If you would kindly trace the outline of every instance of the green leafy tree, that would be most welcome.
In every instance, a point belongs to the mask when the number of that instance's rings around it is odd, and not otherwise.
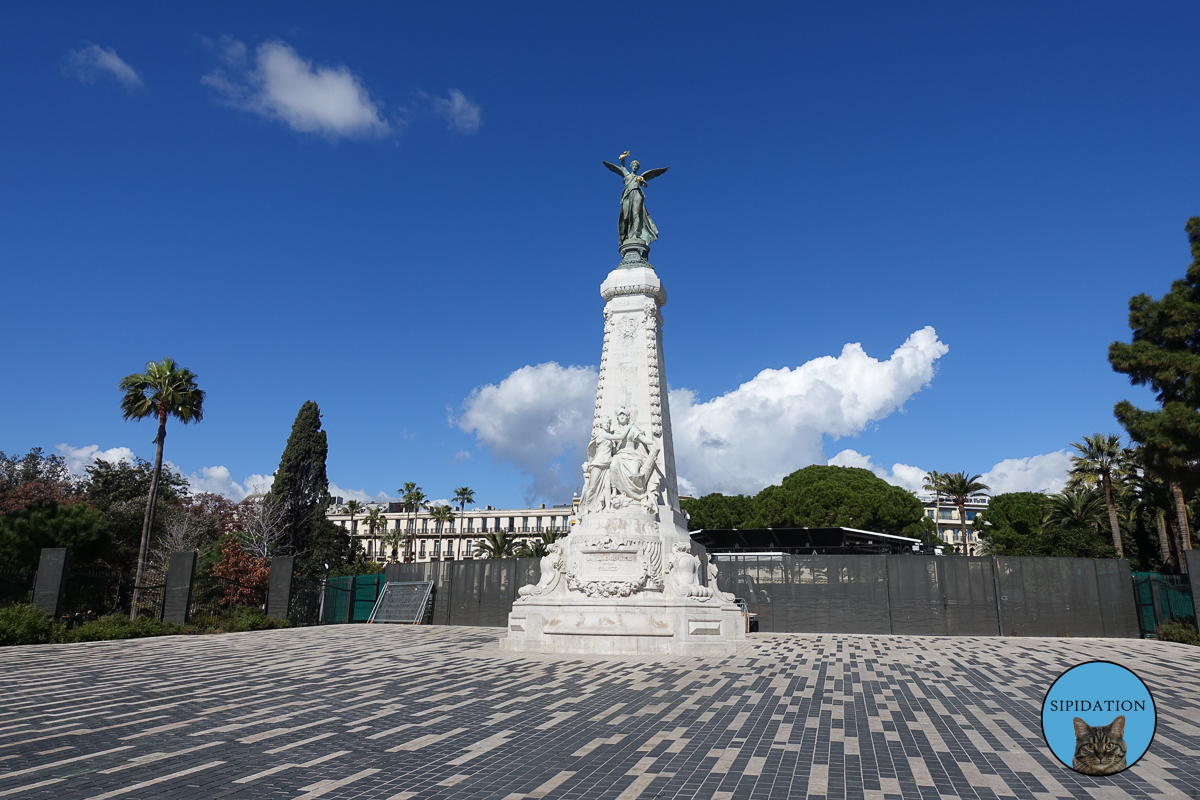
[[[746,526],[746,522],[753,518],[753,498],[742,495],[728,496],[716,493],[712,493],[698,498],[680,500],[681,509],[688,514],[688,531],[741,528]]]
[[[45,455],[41,448],[33,448],[23,456],[9,456],[0,450],[0,515],[32,506],[38,506],[52,503],[68,505],[83,499],[82,486],[69,473],[65,460],[61,455]]]
[[[1200,279],[1200,217],[1191,217],[1185,225],[1193,259],[1183,279],[1174,281],[1169,292],[1158,301],[1143,293],[1129,300],[1129,325],[1133,333],[1131,343],[1115,342],[1109,347],[1109,360],[1114,370],[1127,375],[1133,385],[1147,385],[1153,390],[1160,407],[1156,412],[1139,409],[1127,400],[1115,405],[1115,415],[1131,439],[1142,446],[1146,469],[1171,483],[1177,521],[1184,550],[1192,548],[1183,487],[1194,489],[1200,482]],[[1186,570],[1186,561],[1180,558],[1180,568]]]
[[[799,470],[784,478],[780,486],[769,486],[753,498],[753,517],[745,527],[850,527],[908,536],[921,536],[924,530],[921,520],[924,515],[923,505],[909,492],[887,483],[866,469],[847,467],[813,465]]]
[[[1097,433],[1090,436],[1084,436],[1082,443],[1074,442],[1070,445],[1078,451],[1078,455],[1072,457],[1072,472],[1093,482],[1099,482],[1103,490],[1108,520],[1112,537],[1113,545],[1119,557],[1124,557],[1118,513],[1113,490],[1113,476],[1120,468],[1124,452],[1118,435]]]
[[[1001,493],[992,498],[987,508],[977,516],[974,524],[982,544],[983,552],[990,555],[1007,556],[1018,556],[1033,555],[1039,548],[1039,540],[1047,499],[1044,494],[1035,492]]]
[[[314,526],[325,520],[325,513],[330,505],[326,467],[328,444],[326,432],[321,428],[321,414],[318,405],[312,401],[306,401],[298,412],[282,455],[269,495],[271,502],[283,510],[284,535],[281,552],[291,552],[306,558],[312,558],[313,545],[310,540]],[[323,535],[327,540],[330,534],[326,530]]]
[[[123,417],[127,420],[138,420],[154,416],[158,422],[158,430],[155,439],[156,453],[137,561],[137,572],[132,597],[131,618],[136,617],[156,509],[168,417],[174,417],[184,424],[202,421],[205,393],[197,387],[195,373],[178,366],[170,357],[158,362],[147,362],[146,372],[128,375],[120,381],[119,388],[125,392],[121,402]]]
[[[40,507],[31,506],[0,516],[0,569],[24,570],[37,569],[41,548],[70,547],[73,561],[84,564],[101,555],[107,547],[109,537],[104,515],[82,503],[66,506],[50,503]]]

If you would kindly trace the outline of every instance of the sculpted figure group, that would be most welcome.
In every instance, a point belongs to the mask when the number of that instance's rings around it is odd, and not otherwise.
[[[580,503],[580,514],[619,509],[635,503],[652,512],[656,509],[655,495],[659,480],[656,463],[660,448],[658,442],[631,422],[629,411],[623,407],[617,411],[617,428],[613,429],[611,417],[602,417],[595,429],[587,450],[588,460],[583,466],[585,481]]]

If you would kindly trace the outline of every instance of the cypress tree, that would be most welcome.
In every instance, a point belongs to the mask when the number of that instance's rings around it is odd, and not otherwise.
[[[1133,332],[1132,343],[1114,342],[1109,349],[1109,359],[1115,371],[1128,375],[1133,385],[1149,385],[1161,407],[1156,412],[1139,409],[1127,400],[1115,405],[1115,415],[1134,441],[1142,446],[1145,465],[1150,472],[1172,483],[1183,549],[1191,549],[1182,487],[1195,488],[1200,482],[1200,298],[1200,217],[1191,217],[1185,227],[1194,257],[1184,279],[1174,281],[1169,292],[1160,301],[1140,293],[1129,301],[1129,324]]]
[[[324,513],[330,502],[326,465],[328,448],[326,432],[321,429],[320,409],[315,402],[306,401],[298,412],[276,473],[270,494],[270,501],[282,506],[285,531],[285,545],[298,555],[304,555],[309,548],[312,529],[325,521]]]

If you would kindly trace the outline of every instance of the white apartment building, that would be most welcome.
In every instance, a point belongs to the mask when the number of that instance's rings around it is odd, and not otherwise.
[[[392,558],[392,547],[385,543],[385,537],[399,531],[404,532],[404,542],[396,550],[396,561],[406,561],[406,548],[411,544],[415,562],[447,561],[470,559],[478,556],[477,542],[485,533],[500,530],[512,533],[518,545],[540,541],[542,531],[569,531],[573,510],[570,504],[548,507],[544,503],[537,508],[497,509],[491,506],[469,509],[462,513],[454,508],[454,518],[444,523],[434,520],[427,509],[414,513],[404,511],[401,503],[369,503],[351,519],[341,503],[337,502],[325,513],[327,518],[350,532],[358,541],[369,558],[383,564]],[[373,535],[366,517],[372,509],[381,509],[386,528],[376,528]]]
[[[925,509],[925,516],[935,521],[937,528],[937,535],[944,541],[954,545],[961,554],[978,555],[980,550],[980,543],[977,532],[974,528],[975,517],[987,508],[990,498],[986,496],[969,498],[965,505],[965,526],[960,518],[957,505],[943,497],[939,499],[931,495],[918,495]]]

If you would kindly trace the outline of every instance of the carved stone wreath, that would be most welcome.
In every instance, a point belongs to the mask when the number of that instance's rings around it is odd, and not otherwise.
[[[654,540],[635,540],[613,539],[607,536],[596,542],[579,543],[579,547],[590,547],[601,550],[615,550],[635,544],[639,545],[638,560],[641,567],[641,574],[632,581],[590,581],[581,579],[577,573],[579,565],[577,559],[572,561],[566,574],[568,589],[584,592],[588,597],[627,597],[636,592],[644,589],[659,590],[663,589],[663,580],[661,562],[661,542]]]

